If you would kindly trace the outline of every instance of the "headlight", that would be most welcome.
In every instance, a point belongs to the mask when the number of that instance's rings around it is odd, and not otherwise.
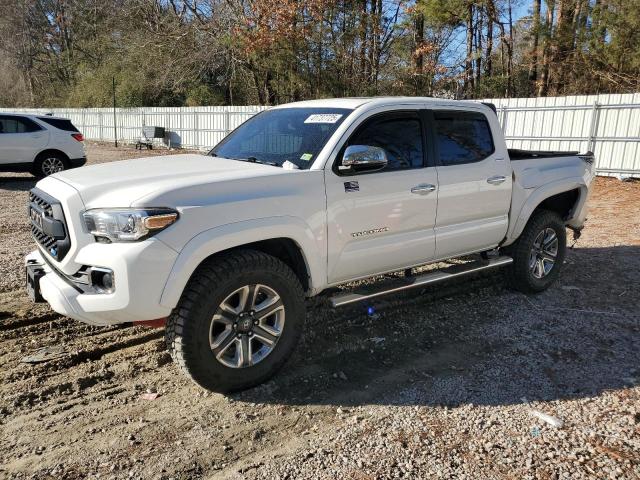
[[[94,236],[108,239],[115,242],[136,241],[150,236],[174,223],[178,218],[178,211],[164,208],[151,208],[149,209],[93,209],[86,211],[83,215],[87,229]]]

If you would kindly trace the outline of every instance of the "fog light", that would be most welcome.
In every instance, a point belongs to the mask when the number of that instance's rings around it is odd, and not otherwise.
[[[93,287],[97,293],[111,293],[114,291],[115,287],[113,271],[109,269],[93,267],[91,270],[91,282]]]
[[[113,287],[113,275],[110,273],[106,273],[102,275],[101,284],[102,282],[102,287],[107,290],[111,290]]]

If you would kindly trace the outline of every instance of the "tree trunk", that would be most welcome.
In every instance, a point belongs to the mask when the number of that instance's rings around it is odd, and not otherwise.
[[[279,103],[276,91],[273,87],[273,75],[272,70],[268,69],[265,76],[265,80],[264,85],[266,97],[268,102],[267,105],[276,105]]]
[[[577,68],[582,56],[583,49],[584,35],[586,27],[586,19],[583,13],[586,9],[584,0],[576,0],[576,1],[573,13],[572,26],[572,36],[570,45],[572,65]],[[586,73],[577,78],[573,86],[573,91],[585,92],[589,90],[590,81]]]
[[[257,70],[254,66],[249,66],[250,69],[258,97],[259,105],[267,105],[267,102],[264,89]]]
[[[538,89],[537,96],[546,96],[548,92],[549,76],[550,50],[550,46],[554,20],[554,16],[555,0],[547,0],[547,10],[544,33],[542,66],[540,80],[538,84]]]
[[[549,70],[549,77],[551,88],[550,94],[555,95],[560,93],[564,85],[565,73],[573,68],[569,65],[572,49],[573,37],[572,26],[573,14],[571,11],[571,2],[576,0],[559,0],[558,2],[555,32],[551,37],[551,60]]]
[[[513,94],[513,47],[514,45],[513,28],[512,5],[511,0],[508,0],[508,8],[509,30],[509,36],[507,52],[508,53],[507,66],[507,89],[506,96],[510,98]]]
[[[536,85],[538,74],[538,62],[539,58],[538,55],[540,28],[541,0],[533,0],[532,41],[530,53],[530,61],[529,74],[528,76],[530,92],[535,92]]]
[[[479,8],[477,12],[476,38],[475,53],[476,57],[475,74],[475,85],[479,88],[480,86],[482,70],[482,57],[481,53],[483,49],[482,41],[483,27],[483,11]]]
[[[424,54],[422,51],[424,40],[424,15],[420,13],[416,15],[414,22],[414,67],[416,78],[414,85],[414,93],[418,95],[423,92],[424,86]]]
[[[581,32],[581,17],[583,6],[583,0],[576,0],[575,6],[573,14],[572,25],[572,38],[571,45],[572,51],[576,49],[579,36]]]
[[[369,51],[369,76],[368,80],[374,88],[374,93],[377,94],[378,70],[379,65],[380,45],[381,41],[380,36],[380,26],[382,10],[382,0],[371,0],[370,25],[369,42],[370,46]]]
[[[493,21],[490,15],[487,19],[487,35],[486,42],[485,65],[485,74],[488,78],[492,76],[492,70],[493,62],[492,64],[493,32]]]
[[[361,4],[360,21],[360,54],[359,52],[360,60],[360,77],[365,83],[368,77],[367,70],[367,55],[368,33],[368,0],[362,0]]]
[[[468,3],[467,20],[467,46],[465,66],[465,92],[468,98],[474,89],[474,81],[473,49],[474,30],[473,27],[473,16],[474,10],[473,3]]]
[[[513,56],[512,43],[512,31],[508,39],[505,27],[504,22],[497,22],[500,30],[501,48],[501,59],[502,73],[503,77],[506,77],[507,84],[504,93],[506,97],[510,96],[512,91],[512,60]]]

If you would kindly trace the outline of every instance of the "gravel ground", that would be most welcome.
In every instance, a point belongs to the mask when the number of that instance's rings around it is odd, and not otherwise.
[[[331,311],[322,297],[310,301],[306,333],[294,356],[272,382],[231,397],[205,392],[184,378],[163,349],[162,331],[126,326],[103,328],[86,326],[29,303],[22,289],[21,257],[32,248],[25,221],[26,192],[35,183],[28,175],[6,174],[0,177],[0,362],[3,366],[0,393],[0,478],[97,478],[364,479],[407,478],[609,478],[640,479],[640,183],[598,178],[590,203],[591,215],[583,236],[569,252],[559,283],[543,294],[528,296],[504,289],[500,273],[481,275],[467,281],[389,297],[375,303],[376,313],[370,317],[359,307]],[[142,155],[132,150],[89,145],[90,163]],[[21,358],[45,346],[63,347],[59,359],[35,365],[20,363]],[[564,423],[558,429],[531,415],[533,410],[555,416]]]

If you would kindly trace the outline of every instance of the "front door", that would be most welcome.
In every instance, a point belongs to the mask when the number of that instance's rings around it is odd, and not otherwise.
[[[433,258],[435,249],[434,231],[437,202],[437,174],[435,168],[427,165],[423,124],[419,110],[409,110],[376,114],[364,120],[354,131],[340,151],[334,165],[327,165],[326,178],[328,237],[328,282],[333,284],[424,263]],[[376,172],[345,173],[338,168],[344,151],[347,145],[362,145],[379,147],[385,150],[388,161],[387,167]]]

